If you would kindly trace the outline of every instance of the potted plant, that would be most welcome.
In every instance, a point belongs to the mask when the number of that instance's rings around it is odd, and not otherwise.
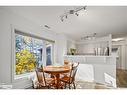
[[[71,55],[75,55],[76,51],[76,49],[72,48],[70,48],[70,51]]]

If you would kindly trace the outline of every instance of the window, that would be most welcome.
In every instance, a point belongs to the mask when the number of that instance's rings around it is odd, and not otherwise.
[[[52,63],[52,58],[53,54],[52,56],[52,50],[53,44],[48,42],[47,41],[46,48],[46,65],[51,65]]]
[[[15,75],[17,76],[25,74],[32,72],[38,67],[42,65],[51,65],[53,62],[53,43],[49,41],[36,37],[32,36],[30,36],[17,32],[15,32]]]

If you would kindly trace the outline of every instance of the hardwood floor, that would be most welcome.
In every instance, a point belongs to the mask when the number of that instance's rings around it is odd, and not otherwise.
[[[80,81],[76,81],[76,89],[115,89],[113,87],[107,86],[103,84],[96,83],[92,82]],[[33,89],[33,87],[28,87],[30,88],[25,88],[28,89]],[[70,89],[68,87],[65,89]]]
[[[115,89],[113,87],[109,86],[107,86],[103,84],[92,82],[80,81],[76,81],[76,89]]]
[[[80,81],[76,81],[76,89],[115,89],[113,87],[107,86],[103,84],[96,83],[92,82]],[[120,88],[127,88],[127,70],[124,70],[118,69],[117,68],[116,73],[117,87]],[[29,88],[27,89],[33,89],[31,88],[33,87]]]
[[[117,81],[117,87],[120,88],[127,88],[127,70],[117,69],[116,73]]]

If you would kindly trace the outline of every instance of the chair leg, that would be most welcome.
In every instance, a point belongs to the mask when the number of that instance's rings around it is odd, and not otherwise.
[[[66,82],[65,84],[65,90],[66,88]]]
[[[71,89],[70,82],[69,84],[69,89]]]
[[[50,87],[46,87],[46,89],[50,89]]]
[[[75,83],[73,82],[74,89],[76,89]]]

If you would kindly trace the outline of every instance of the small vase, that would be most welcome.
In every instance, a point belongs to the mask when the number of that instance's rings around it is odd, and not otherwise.
[[[71,54],[74,55],[74,53]]]

